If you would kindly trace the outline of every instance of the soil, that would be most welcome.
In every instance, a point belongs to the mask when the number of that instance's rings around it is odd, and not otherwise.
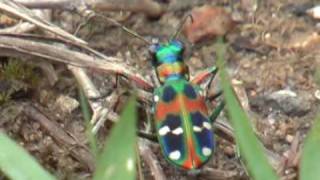
[[[255,9],[255,0],[233,1],[227,1],[223,0],[213,1],[196,0],[192,1],[177,1],[173,0],[160,2],[169,7],[167,12],[157,19],[151,19],[140,13],[121,12],[106,13],[105,15],[113,18],[142,35],[147,39],[156,38],[163,40],[171,36],[176,30],[179,23],[184,16],[194,8],[204,5],[209,5],[222,7],[228,11],[237,22],[235,28],[224,37],[228,45],[225,59],[228,72],[241,102],[249,116],[263,145],[278,158],[280,166],[279,174],[285,179],[297,179],[298,173],[299,152],[304,139],[314,120],[319,108],[319,69],[320,65],[319,36],[319,20],[314,19],[305,13],[308,8],[313,7],[315,1],[274,0],[260,1]],[[48,80],[48,76],[37,66],[33,67],[34,76],[39,76],[36,81],[36,85],[24,79],[19,79],[14,82],[26,84],[10,93],[11,98],[0,105],[0,131],[6,132],[13,139],[27,150],[50,172],[60,179],[91,179],[93,165],[86,136],[86,125],[80,109],[76,104],[72,109],[74,100],[79,101],[76,81],[65,65],[55,63],[53,67],[58,77],[58,81],[52,86]],[[104,54],[121,58],[124,62],[137,69],[143,75],[150,75],[153,67],[149,61],[148,49],[142,41],[129,35],[111,23],[102,23],[97,20],[91,20],[76,35],[89,42],[89,46]],[[167,179],[249,179],[242,163],[237,155],[234,144],[223,137],[217,136],[216,148],[214,156],[210,162],[197,173],[189,173],[171,166],[163,157],[157,144],[151,142],[151,148],[160,164]],[[207,38],[199,43],[191,44],[182,33],[179,37],[187,46],[185,58],[190,70],[191,75],[205,68],[215,64],[215,38]],[[90,71],[95,84],[103,94],[130,88],[128,81],[123,80],[115,86],[115,75]],[[54,23],[73,33],[78,25],[85,20],[69,12],[54,11]],[[113,123],[107,120],[105,124],[98,132],[98,139],[101,147]],[[32,106],[37,112],[46,116],[49,120],[40,122],[23,109],[27,106]],[[65,101],[71,102],[70,110],[62,109],[57,102],[60,96],[70,98]],[[12,81],[4,78],[0,78],[0,89],[4,91],[12,88]],[[144,179],[155,179],[146,163],[142,162]],[[124,94],[114,108],[115,112],[120,112],[128,97]],[[11,60],[1,58],[1,70]],[[49,130],[53,127],[57,128],[57,132],[61,132],[58,137]],[[140,117],[146,117],[144,110],[151,107],[143,107]],[[225,112],[218,119],[226,119]],[[218,83],[214,83],[212,89],[219,87]],[[1,174],[0,179],[6,179]]]

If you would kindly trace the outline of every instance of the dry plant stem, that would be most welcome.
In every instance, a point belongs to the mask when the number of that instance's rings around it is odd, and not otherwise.
[[[30,10],[21,5],[9,0],[0,0],[0,11],[16,16],[24,20],[34,24],[39,27],[59,36],[80,44],[86,44],[86,42],[76,37],[56,26],[45,20],[40,18]]]
[[[0,55],[10,56],[15,57],[21,58],[30,57],[36,57],[64,63],[79,67],[93,69],[104,72],[117,74],[125,76],[136,82],[138,86],[152,91],[153,86],[149,82],[127,65],[119,63],[115,63],[104,61],[100,58],[96,57],[96,58],[80,52],[69,50],[65,48],[52,45],[41,42],[37,42],[27,39],[2,35],[0,35]]]
[[[107,107],[103,108],[100,113],[100,116],[96,122],[90,122],[95,125],[94,126],[92,130],[93,133],[96,134],[100,128],[101,127],[103,126],[105,122],[108,118],[107,115],[108,117],[109,112],[111,112],[111,111],[117,102],[119,97],[118,93],[115,90],[106,100],[107,103],[105,103]],[[97,120],[93,118],[92,118],[92,120]]]
[[[108,114],[112,111],[111,110],[117,101],[118,97],[118,95],[115,90],[111,95],[106,98],[104,104],[103,102],[94,100],[95,99],[101,97],[101,95],[89,77],[86,73],[84,69],[69,65],[68,64],[68,69],[72,72],[85,94],[88,99],[91,108],[93,112],[93,113],[92,117],[90,121],[93,125],[93,127],[92,131],[95,135],[103,125],[108,118]],[[151,103],[147,100],[149,100],[152,98],[152,94],[142,90],[137,90],[137,94],[139,98],[140,99],[147,103]],[[116,122],[117,118],[112,118],[108,120],[111,120],[112,122]]]
[[[141,12],[147,15],[148,16],[155,17],[159,17],[164,11],[162,6],[161,8],[161,5],[154,1],[150,0],[86,0],[87,4],[95,11],[126,11],[137,12]]]
[[[36,27],[36,25],[28,22],[21,22],[23,23],[19,23],[14,26],[2,29],[0,29],[0,33],[18,33],[16,34],[22,33],[26,33],[31,31],[35,29]],[[49,18],[49,11],[47,10],[33,10],[34,14],[38,16],[39,18],[48,20]]]
[[[63,147],[70,150],[72,156],[87,167],[90,171],[93,171],[95,167],[94,164],[94,159],[90,153],[87,148],[86,148],[81,144],[80,144],[66,132],[57,124],[53,121],[49,119],[49,118],[36,108],[34,107],[30,104],[24,104],[23,109],[23,111],[27,116],[36,121],[40,124],[42,128],[46,130],[53,138],[59,144]]]
[[[86,96],[89,100],[93,98],[97,98],[101,97],[101,95],[100,93],[94,85],[91,80],[85,72],[84,69],[77,67],[69,65],[68,64],[68,69],[74,74],[77,81],[81,87],[84,92]],[[91,108],[93,108],[92,105]]]
[[[13,0],[17,3],[19,3],[23,5],[28,8],[33,9],[33,8],[42,9],[63,9],[70,10],[74,8],[72,7],[75,7],[80,4],[84,0]]]
[[[53,9],[72,10],[76,9],[79,13],[84,9],[88,10],[86,6],[90,7],[95,11],[125,11],[140,12],[152,17],[159,17],[164,11],[162,6],[156,2],[149,0],[15,0],[13,1],[18,2],[25,6],[29,8],[33,8],[42,9],[46,8]]]
[[[84,69],[69,65],[68,64],[68,68],[73,74],[83,91],[87,98],[90,106],[93,112],[90,122],[96,127],[91,130],[95,133],[96,133],[100,127],[102,122],[104,123],[107,118],[106,116],[110,110],[106,107],[104,106],[102,102],[93,100],[91,99],[101,97],[101,95],[87,74],[86,74]],[[96,125],[98,124],[100,125],[97,129]]]
[[[166,178],[161,167],[157,158],[150,148],[149,147],[149,142],[144,139],[139,138],[139,147],[140,153],[142,157],[143,158],[145,163],[149,166],[153,176],[155,180],[166,180]]]

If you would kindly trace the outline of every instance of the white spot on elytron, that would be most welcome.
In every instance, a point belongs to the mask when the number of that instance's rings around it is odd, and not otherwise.
[[[179,127],[172,131],[173,134],[178,135],[183,133],[183,129],[180,127]]]
[[[178,160],[180,158],[181,154],[177,149],[176,151],[174,151],[169,154],[169,158],[172,160]]]
[[[210,148],[204,147],[203,146],[202,151],[203,155],[208,156],[210,156],[212,152],[212,150]]]
[[[154,101],[157,102],[159,101],[159,96],[157,95],[154,96]]]
[[[201,132],[202,130],[203,129],[198,126],[193,126],[193,131],[196,132]]]
[[[209,130],[212,128],[211,124],[208,122],[203,122],[203,127],[204,127]]]
[[[129,171],[133,171],[134,169],[134,163],[132,158],[129,158],[127,161],[126,165],[127,167],[128,172]]]
[[[166,135],[169,131],[170,133],[170,130],[168,126],[165,126],[161,128],[158,130],[159,135],[162,136]]]

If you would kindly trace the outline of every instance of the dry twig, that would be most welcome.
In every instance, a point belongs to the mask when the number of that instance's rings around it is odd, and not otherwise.
[[[161,167],[158,162],[156,157],[152,151],[149,147],[149,145],[147,141],[142,139],[139,139],[139,147],[140,153],[146,163],[149,166],[153,176],[155,180],[166,180],[165,176]]]
[[[94,159],[88,149],[86,148],[81,144],[80,144],[60,127],[54,121],[50,120],[47,116],[30,104],[25,104],[23,107],[23,111],[27,116],[36,121],[52,136],[55,141],[63,147],[67,149],[70,149],[71,153],[72,156],[86,166],[87,166],[90,171],[93,171],[95,167],[94,164]]]
[[[81,12],[89,10],[89,8],[94,11],[123,11],[140,12],[145,14],[151,17],[159,17],[164,12],[164,8],[158,3],[154,1],[150,0],[15,0],[15,2],[18,2],[29,8],[34,8],[41,9],[48,8],[53,9],[72,10],[76,10],[77,12]]]

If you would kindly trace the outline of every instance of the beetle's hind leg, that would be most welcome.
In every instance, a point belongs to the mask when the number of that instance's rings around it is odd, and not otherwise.
[[[158,140],[156,134],[152,133],[142,132],[144,131],[138,131],[137,134],[138,136],[149,140],[154,142],[158,142]]]
[[[210,115],[209,118],[210,122],[213,123],[214,123],[217,118],[220,114],[224,108],[225,104],[224,100],[220,101],[222,102],[219,102],[217,106]]]

